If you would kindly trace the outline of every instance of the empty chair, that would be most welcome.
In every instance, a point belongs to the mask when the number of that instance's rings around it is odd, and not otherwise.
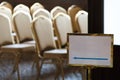
[[[52,19],[57,13],[62,12],[67,14],[67,13],[66,9],[60,6],[56,6],[50,11]]]
[[[12,11],[8,8],[4,6],[0,6],[0,13],[2,13],[6,15],[11,19],[12,17]]]
[[[13,6],[8,2],[6,1],[2,1],[0,4],[0,6],[4,6],[8,8],[12,11],[13,10]]]
[[[2,13],[9,17],[10,21],[12,25],[11,28],[12,26],[12,31],[14,31],[14,29],[12,19],[12,11],[8,8],[4,6],[0,6],[0,13]]]
[[[41,15],[43,15],[51,19],[51,16],[49,11],[45,9],[41,9],[43,8],[36,10],[33,14],[33,18],[37,17]]]
[[[17,43],[21,43],[25,42],[29,43],[33,43],[33,46],[35,44],[33,40],[31,28],[32,24],[32,19],[30,13],[23,11],[18,11],[14,13],[12,19],[13,17],[13,21],[16,35],[17,41]]]
[[[15,6],[13,10],[13,12],[15,12],[21,10],[25,11],[29,13],[30,13],[30,11],[29,7],[24,4],[19,4]]]
[[[75,17],[77,30],[82,33],[88,33],[88,12],[83,10],[80,10],[76,15]]]
[[[33,20],[33,24],[32,29],[34,38],[36,42],[37,53],[38,55],[39,60],[51,59],[53,59],[53,63],[55,63],[57,65],[58,71],[62,71],[62,76],[64,80],[64,76],[63,69],[62,67],[63,67],[62,63],[63,65],[62,61],[64,58],[67,59],[66,56],[67,58],[66,54],[67,56],[67,50],[65,49],[56,49],[56,45],[55,43],[54,36],[53,27],[51,19],[48,18],[44,16],[40,16],[38,17]],[[38,77],[40,74],[40,67],[41,67],[43,66],[39,66],[39,64],[38,65],[38,69],[39,70],[37,70],[39,74]],[[38,64],[39,62],[38,60]]]
[[[75,16],[77,12],[81,10],[81,8],[77,5],[72,5],[67,9],[69,10],[67,10],[69,15],[71,18],[72,24],[73,32],[78,32],[77,28],[76,27]]]
[[[58,44],[59,48],[65,48],[67,44],[67,33],[73,33],[71,20],[70,16],[64,13],[59,13],[54,17],[53,22],[55,30],[55,33],[58,38],[58,43],[59,45]]]
[[[15,57],[15,64],[13,70],[13,72],[17,70],[18,80],[20,80],[19,68],[18,63],[19,63],[20,57],[22,53],[28,51],[26,50],[31,50],[31,48],[35,48],[33,46],[26,44],[14,44],[14,40],[11,34],[12,33],[11,24],[9,17],[2,13],[0,13],[0,22],[1,20],[0,25],[0,55],[1,57],[3,53],[13,53]]]
[[[30,11],[32,15],[36,10],[43,8],[41,9],[44,9],[44,7],[41,3],[37,2],[36,2],[30,7]]]

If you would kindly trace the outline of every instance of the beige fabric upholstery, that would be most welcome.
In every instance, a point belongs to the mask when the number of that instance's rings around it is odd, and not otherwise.
[[[77,16],[75,16],[78,29],[82,32],[80,33],[88,33],[88,12],[83,10],[81,10],[75,15]]]
[[[57,76],[58,76],[59,70],[62,74],[62,80],[64,80],[63,64],[62,62],[63,58],[66,59],[67,55],[67,49],[56,49],[55,41],[54,38],[53,25],[51,19],[50,19],[46,17],[41,15],[42,16],[36,17],[33,21],[33,25],[32,29],[35,41],[36,41],[37,49],[38,56],[40,60],[47,59],[53,60],[52,61],[52,62],[54,65],[55,63],[58,71],[57,72]],[[38,76],[39,78],[40,73],[40,69],[43,63],[44,62],[41,62],[41,66],[39,66],[39,61],[37,61],[38,67],[37,65]]]
[[[44,9],[44,7],[41,3],[37,2],[36,2],[30,7],[30,11],[32,15],[36,10],[43,8],[41,9]]]
[[[32,19],[30,15],[30,13],[23,11],[20,10],[20,11],[15,12],[13,15],[13,19],[15,30],[17,37],[17,41],[18,43],[22,42],[26,40],[30,40],[31,39],[32,40],[33,39],[31,29],[32,23]]]
[[[44,9],[40,8],[42,9],[37,9],[33,14],[33,18],[37,17],[41,15],[45,16],[51,19],[51,16],[49,11],[45,9]]]
[[[73,32],[72,29],[72,25],[70,16],[64,13],[58,13],[54,18],[54,24],[55,30],[57,34],[58,39],[60,42],[60,47],[62,47],[66,45],[67,43],[67,33],[72,33]]]
[[[13,10],[13,13],[17,11],[22,10],[27,12],[30,13],[30,11],[29,7],[23,4],[19,4],[15,6]]]
[[[0,4],[0,6],[4,6],[8,8],[12,11],[13,7],[10,3],[6,1],[2,1]]]
[[[56,6],[50,11],[52,19],[57,13],[62,12],[67,14],[66,8],[65,10],[63,7],[59,6]]]
[[[11,27],[11,23],[9,17],[2,13],[0,13],[0,45],[9,43],[13,43],[13,39],[11,35],[12,31]]]
[[[78,6],[76,5],[71,5],[68,9],[68,13],[71,18],[72,24],[73,32],[79,32],[79,31],[76,27],[75,16],[78,11],[82,9]]]
[[[40,46],[40,50],[44,51],[45,50],[50,48],[51,49],[57,48],[56,47],[54,39],[54,36],[52,22],[51,20],[44,16],[38,16],[40,17],[36,17],[34,20],[34,25],[36,32],[36,33],[38,37],[37,38],[39,39],[34,39],[39,41],[35,41],[40,43],[40,45],[38,44]]]
[[[4,6],[0,6],[0,13],[2,13],[6,15],[11,19],[12,17],[12,11],[8,8]]]

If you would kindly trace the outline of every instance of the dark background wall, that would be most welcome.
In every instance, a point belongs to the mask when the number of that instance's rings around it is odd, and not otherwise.
[[[103,26],[104,28],[103,23],[104,25],[103,16],[104,16],[103,13],[103,8],[104,8],[103,4],[103,0],[5,0],[9,2],[14,6],[16,6],[16,5],[21,3],[26,5],[30,7],[34,2],[39,2],[45,6],[45,8],[49,10],[49,11],[55,6],[61,6],[65,8],[66,9],[73,4],[79,5],[82,8],[87,11],[88,11],[89,15],[88,14],[89,19],[88,24],[89,22],[89,33],[103,33]],[[120,46],[118,46],[114,45],[113,61],[114,65],[113,66],[115,67],[111,68],[97,68],[92,70],[92,80],[120,80],[120,62],[119,64],[120,58],[119,59],[120,53]],[[0,0],[0,2],[2,1],[4,0]]]
[[[81,7],[86,10],[88,9],[88,7],[87,0],[5,0],[7,1],[13,5],[14,6],[16,6],[18,4],[24,4],[30,7],[33,3],[38,2],[39,2],[44,5],[46,9],[50,10],[55,6],[61,6],[65,8],[66,9],[73,4],[79,5]],[[3,0],[0,0],[1,3]]]

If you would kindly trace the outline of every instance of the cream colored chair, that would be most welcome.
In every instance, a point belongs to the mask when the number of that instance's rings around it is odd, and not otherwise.
[[[32,19],[30,13],[23,11],[19,10],[21,11],[16,11],[18,12],[13,13],[13,18],[12,16],[13,19],[15,31],[17,40],[17,43],[30,43],[34,45],[35,45],[35,40],[34,42],[31,29],[32,23]]]
[[[88,33],[88,12],[83,10],[80,10],[76,15],[75,17],[77,30],[79,30],[79,32],[84,33]]]
[[[57,13],[62,12],[67,14],[67,13],[66,9],[60,6],[56,6],[53,8],[52,9],[50,12],[52,19]]]
[[[11,23],[9,17],[2,13],[0,13],[0,22],[1,20],[0,25],[0,56],[1,56],[5,53],[11,53],[9,54],[13,53],[15,57],[15,63],[13,68],[13,72],[17,71],[18,79],[19,80],[20,80],[19,65],[20,58],[23,52],[27,52],[29,50],[33,49],[34,47],[30,45],[26,44],[14,44],[14,40],[11,34],[12,34]]]
[[[75,18],[76,13],[82,9],[77,5],[71,5],[68,9],[67,11],[69,15],[71,18],[72,24],[73,32],[79,32],[76,27],[76,23]]]
[[[37,9],[33,14],[33,20],[36,16],[37,17],[41,15],[43,15],[51,19],[51,16],[49,11],[45,9],[39,8],[41,9]]]
[[[67,33],[73,33],[72,26],[71,19],[69,15],[64,13],[59,13],[54,17],[53,22],[55,30],[55,33],[58,38],[58,42],[59,48],[65,48],[67,45]]]
[[[44,7],[41,3],[37,2],[36,2],[30,7],[30,11],[32,15],[36,10],[43,8],[41,9],[44,9]]]
[[[6,1],[2,1],[0,4],[0,6],[4,6],[8,8],[12,11],[13,9],[12,3],[11,5],[10,3]]]
[[[48,18],[44,16],[40,16],[36,18],[33,20],[32,32],[33,31],[34,38],[36,42],[37,53],[38,55],[39,60],[41,60],[43,64],[44,62],[42,60],[50,59],[50,60],[52,59],[53,60],[52,63],[56,62],[55,63],[57,66],[58,70],[56,71],[58,71],[57,75],[58,74],[60,70],[62,73],[62,79],[64,80],[64,78],[63,65],[62,60],[67,59],[66,56],[67,58],[67,50],[65,49],[57,49],[56,46],[55,42],[54,37],[53,27],[51,19]],[[38,68],[37,72],[38,70],[38,77],[40,74],[40,69],[42,68],[42,64],[41,63],[41,67],[38,60],[37,62]]]
[[[8,8],[4,6],[0,6],[0,13],[2,13],[9,17],[12,27],[11,25],[12,28],[13,33],[14,31],[14,29],[12,19],[12,11]]]
[[[6,15],[11,19],[12,17],[12,11],[8,8],[4,6],[0,6],[0,13],[2,13]]]
[[[13,13],[17,11],[22,10],[27,12],[30,13],[30,10],[28,6],[24,4],[19,4],[15,6],[13,10]]]

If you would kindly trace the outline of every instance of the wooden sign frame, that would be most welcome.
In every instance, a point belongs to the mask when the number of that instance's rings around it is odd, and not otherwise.
[[[69,33],[67,34],[68,46],[68,64],[72,66],[84,66],[99,67],[113,67],[113,34],[85,34],[73,33]]]

